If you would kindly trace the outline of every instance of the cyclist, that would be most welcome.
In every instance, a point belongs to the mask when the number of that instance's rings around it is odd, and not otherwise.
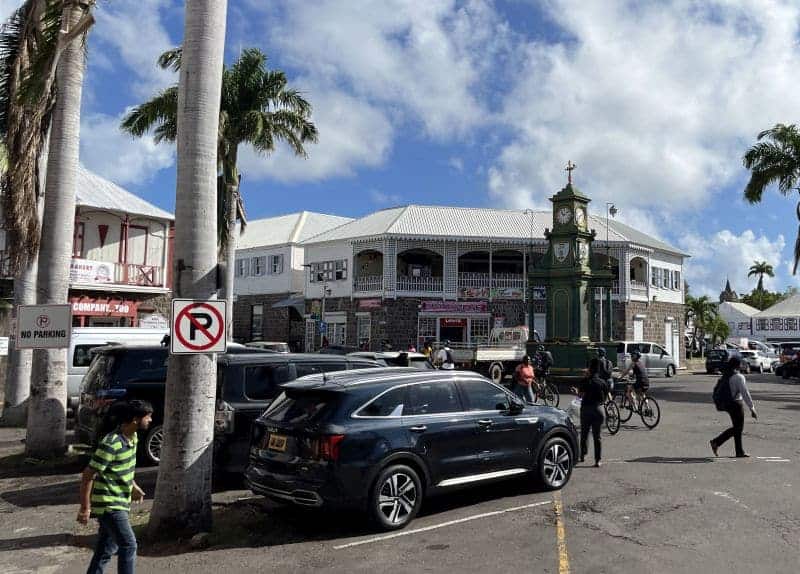
[[[455,366],[449,340],[445,340],[443,346],[435,355],[435,364],[439,366],[440,369],[447,370],[451,370],[455,369]]]
[[[626,395],[631,402],[631,405],[635,405],[634,398],[634,392],[644,395],[649,388],[649,378],[646,369],[641,363],[641,354],[638,350],[634,350],[631,354],[632,362],[622,374],[620,378],[624,378],[631,372],[634,377],[634,381],[633,385],[628,384],[626,392]]]
[[[550,369],[553,365],[554,361],[552,354],[542,345],[538,345],[535,357],[535,374],[537,379],[543,381],[549,376]]]
[[[531,356],[525,355],[522,360],[521,364],[517,366],[514,372],[512,390],[514,394],[524,401],[531,403],[535,403],[535,398],[533,393],[532,386],[536,380],[534,369],[531,363]]]
[[[613,365],[607,357],[607,352],[605,348],[601,347],[597,350],[598,360],[598,373],[599,377],[607,382],[609,386],[609,389],[613,390],[613,378],[612,380]]]

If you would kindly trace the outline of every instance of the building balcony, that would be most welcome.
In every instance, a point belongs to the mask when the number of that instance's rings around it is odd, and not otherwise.
[[[356,277],[354,281],[354,292],[358,293],[373,292],[378,292],[383,290],[383,275],[366,275],[362,276]]]
[[[442,277],[420,277],[398,276],[397,279],[396,291],[401,292],[432,293],[441,293],[443,290],[443,281]]]
[[[460,288],[480,289],[482,288],[505,289],[524,289],[525,283],[524,275],[520,274],[495,274],[491,275],[491,280],[489,273],[471,273],[459,273],[459,280],[458,284]]]
[[[648,288],[647,283],[643,282],[631,281],[630,286],[631,296],[639,298],[647,298]]]
[[[164,269],[160,266],[125,263],[119,263],[72,258],[70,269],[70,285],[85,288],[101,290],[121,286],[131,287],[135,290],[151,290],[162,291],[166,288],[164,278]]]

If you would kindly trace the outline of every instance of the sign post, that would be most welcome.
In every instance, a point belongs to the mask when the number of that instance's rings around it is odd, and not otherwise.
[[[18,305],[15,335],[15,349],[56,349],[69,347],[72,327],[72,318],[71,305]]]
[[[170,349],[171,354],[224,353],[228,347],[225,335],[226,315],[226,305],[224,300],[209,300],[205,301],[181,299],[172,299],[172,307]]]

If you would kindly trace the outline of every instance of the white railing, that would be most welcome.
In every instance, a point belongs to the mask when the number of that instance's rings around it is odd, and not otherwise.
[[[374,292],[383,290],[383,275],[368,275],[356,277],[354,284],[354,290],[357,292]]]
[[[442,292],[443,288],[443,284],[442,277],[419,277],[397,276],[397,291],[418,292]]]
[[[630,286],[632,296],[633,295],[637,295],[646,296],[647,294],[647,283],[634,281],[631,281]]]
[[[492,279],[492,288],[503,289],[511,288],[514,289],[524,289],[525,285],[525,280],[523,275],[519,274],[493,274]]]
[[[466,288],[489,288],[489,273],[465,272],[460,272],[458,276],[459,278],[459,287]]]

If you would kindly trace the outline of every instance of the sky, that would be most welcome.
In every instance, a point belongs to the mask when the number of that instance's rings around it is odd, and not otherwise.
[[[286,71],[290,86],[299,89],[312,104],[320,142],[308,147],[308,159],[296,158],[283,146],[267,157],[246,149],[240,151],[241,188],[250,220],[308,209],[355,218],[382,208],[410,203],[519,209],[548,207],[547,199],[565,185],[564,167],[569,159],[578,166],[573,175],[578,188],[593,199],[590,210],[604,216],[607,202],[615,202],[619,219],[690,253],[684,272],[693,294],[719,295],[727,277],[738,292],[749,292],[756,282],[746,274],[755,259],[772,263],[777,277],[764,280],[768,289],[781,290],[800,283],[791,273],[792,250],[797,231],[794,196],[785,198],[772,188],[759,206],[746,205],[742,193],[748,179],[741,157],[763,129],[800,121],[796,79],[800,64],[800,4],[793,0],[638,0],[314,0],[229,0],[225,60],[231,63],[244,47],[258,47],[268,55],[270,67]],[[89,168],[168,211],[173,209],[175,194],[175,147],[127,136],[118,129],[125,112],[177,81],[177,75],[156,67],[158,54],[181,43],[184,1],[179,0],[98,0],[89,41],[82,110],[81,162]],[[10,14],[21,1],[0,0],[0,14]]]

